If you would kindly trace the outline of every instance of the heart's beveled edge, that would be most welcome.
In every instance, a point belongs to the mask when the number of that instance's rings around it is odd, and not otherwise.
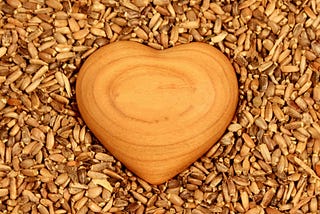
[[[202,43],[193,43],[185,45],[181,45],[173,48],[162,51],[155,50],[137,43],[129,42],[118,42],[103,47],[94,53],[84,64],[81,69],[77,80],[76,93],[79,109],[82,116],[90,129],[109,151],[119,160],[131,170],[140,177],[153,184],[159,184],[171,178],[186,168],[207,151],[222,135],[232,119],[236,109],[238,98],[238,87],[235,73],[229,61],[221,52],[209,45]],[[97,126],[94,117],[90,111],[88,104],[92,98],[92,94],[88,93],[92,89],[94,82],[90,83],[95,74],[88,74],[87,70],[91,67],[97,64],[106,56],[103,55],[110,53],[114,54],[120,50],[126,50],[127,52],[131,49],[135,49],[134,54],[147,53],[164,56],[176,51],[180,51],[189,53],[193,51],[198,50],[204,54],[213,55],[217,58],[216,62],[225,68],[222,73],[227,80],[230,81],[227,90],[230,96],[226,96],[222,102],[228,103],[229,109],[226,109],[223,116],[224,120],[218,121],[217,127],[215,135],[208,137],[208,133],[199,138],[204,144],[195,147],[191,154],[187,153],[174,158],[171,157],[162,159],[145,161],[143,155],[147,153],[143,147],[136,147],[121,141],[108,133],[108,127],[101,127]],[[129,151],[137,152],[142,155],[141,157],[125,157]],[[187,145],[197,145],[197,140],[192,139]],[[162,150],[171,149],[176,150],[180,148],[168,146]],[[117,144],[126,146],[117,148]],[[127,148],[127,151],[122,151],[123,148]],[[114,58],[121,56],[120,54]],[[167,163],[164,166],[163,162]],[[180,163],[177,168],[177,163]]]

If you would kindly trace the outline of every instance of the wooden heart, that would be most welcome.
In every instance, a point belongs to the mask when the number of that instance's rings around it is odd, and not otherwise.
[[[81,69],[77,80],[76,95],[78,106],[83,119],[94,134],[109,151],[129,169],[145,180],[153,184],[159,184],[171,178],[186,168],[204,154],[222,135],[233,117],[236,108],[238,97],[238,89],[236,76],[234,70],[226,57],[212,46],[202,43],[194,43],[177,46],[169,49],[159,51],[138,43],[121,41],[100,48],[87,59]]]

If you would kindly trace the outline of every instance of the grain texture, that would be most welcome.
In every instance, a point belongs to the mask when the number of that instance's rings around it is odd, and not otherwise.
[[[231,64],[223,54],[211,46],[201,43],[195,43],[183,45],[166,50],[158,51],[134,42],[119,42],[102,47],[89,57],[81,68],[77,81],[77,100],[80,112],[88,126],[109,151],[130,169],[142,178],[151,183],[159,184],[167,180],[183,170],[207,151],[221,136],[232,119],[236,108],[238,97],[238,86],[234,71]]]

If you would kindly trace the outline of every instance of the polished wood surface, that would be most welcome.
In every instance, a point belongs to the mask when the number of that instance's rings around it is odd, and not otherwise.
[[[190,43],[159,51],[138,43],[121,41],[107,45],[99,49],[89,57],[81,68],[77,79],[76,92],[76,98],[81,115],[90,129],[106,148],[129,169],[145,180],[153,184],[159,184],[171,178],[186,168],[200,157],[221,137],[234,115],[238,99],[238,87],[235,72],[227,58],[219,51],[212,46],[202,43]]]

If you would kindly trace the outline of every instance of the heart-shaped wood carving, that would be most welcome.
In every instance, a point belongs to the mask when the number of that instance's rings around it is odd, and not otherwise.
[[[126,42],[122,41],[110,44],[99,49],[86,60],[79,73],[76,89],[76,96],[80,112],[84,120],[93,133],[109,151],[129,169],[145,180],[153,184],[159,184],[171,178],[186,168],[204,154],[222,135],[233,117],[236,108],[238,97],[238,87],[235,72],[227,58],[215,48],[207,44],[201,43],[194,43],[177,46],[169,49],[159,51],[135,42]]]

